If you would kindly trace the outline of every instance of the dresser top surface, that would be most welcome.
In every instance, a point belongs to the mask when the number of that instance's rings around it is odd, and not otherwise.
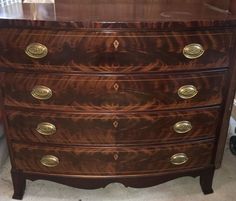
[[[79,28],[118,28],[123,26],[132,27],[144,26],[149,27],[159,23],[159,25],[172,27],[174,23],[181,23],[187,27],[193,27],[197,25],[196,22],[204,26],[214,25],[215,26],[231,22],[227,25],[235,25],[236,17],[226,12],[221,11],[203,3],[202,1],[186,0],[122,0],[55,0],[55,3],[22,3],[21,0],[6,0],[7,4],[0,6],[0,26],[35,26],[42,27],[55,25],[66,26],[73,26]]]

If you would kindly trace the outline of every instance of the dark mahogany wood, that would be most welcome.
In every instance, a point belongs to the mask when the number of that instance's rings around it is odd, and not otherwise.
[[[78,188],[89,189],[95,189],[105,187],[111,183],[121,183],[127,187],[140,188],[148,187],[160,184],[167,181],[175,179],[179,177],[184,177],[188,176],[195,177],[199,176],[203,177],[211,171],[213,167],[211,166],[207,168],[194,169],[181,171],[180,170],[173,172],[164,173],[160,174],[147,175],[137,176],[139,175],[131,176],[126,176],[118,177],[120,176],[88,177],[81,177],[74,175],[62,175],[48,174],[28,172],[24,172],[18,171],[24,178],[25,180],[28,179],[33,181],[38,180],[47,180],[59,183]],[[22,199],[24,195],[20,194],[16,199]],[[19,186],[19,188],[23,188],[23,186]]]
[[[11,171],[12,180],[14,189],[14,193],[12,198],[15,199],[22,199],[22,197],[23,197],[26,185],[26,178],[25,180],[24,176],[21,171],[17,171],[13,169]]]
[[[206,0],[206,3],[210,4],[208,5],[212,5],[217,9],[221,9],[218,11],[225,12],[223,11],[230,13],[231,15],[235,15],[236,13],[236,0],[223,0],[225,1],[219,0]]]
[[[65,146],[46,146],[42,144],[35,145],[12,143],[13,155],[15,163],[15,168],[24,171],[40,172],[44,173],[76,175],[91,175],[95,176],[104,175],[136,175],[158,173],[171,171],[206,167],[211,164],[214,145],[214,141],[200,141],[196,142],[191,142],[183,144],[162,145],[143,147],[107,147]],[[59,165],[55,167],[51,168],[43,166],[40,161],[44,155],[51,155],[56,156],[59,160]],[[184,165],[173,165],[170,161],[171,156],[178,153],[186,153],[188,160]]]
[[[208,194],[213,193],[212,185],[215,169],[213,168],[209,168],[207,172],[206,170],[201,176],[200,174],[200,183],[202,190],[204,194]]]
[[[222,10],[222,12],[224,11],[226,12],[232,9],[229,9],[233,6],[229,4],[232,2],[230,1],[234,2],[233,1],[236,1],[234,0],[232,1],[233,0],[224,0],[225,1],[219,0],[205,0],[205,2],[211,5],[216,7],[217,8]]]
[[[80,76],[76,75],[30,74],[10,73],[6,74],[4,82],[4,104],[8,106],[15,106],[20,107],[49,109],[66,110],[110,112],[115,111],[139,111],[163,109],[188,108],[193,107],[207,106],[221,104],[223,99],[223,89],[225,81],[226,71],[216,72],[188,73],[178,74],[138,76],[100,76],[86,75]],[[38,100],[32,97],[31,92],[33,88],[38,85],[43,85],[49,87],[53,92],[52,97],[46,101]],[[197,88],[198,93],[194,98],[185,100],[178,96],[178,89],[184,85],[193,85]]]
[[[236,1],[234,0],[230,0],[230,4],[229,9],[231,13],[235,15],[236,13]]]
[[[183,176],[200,176],[200,183],[204,194],[213,193],[212,184],[215,166],[219,167],[223,154],[232,103],[236,87],[236,68],[235,64],[236,46],[235,38],[236,16],[236,0],[227,1],[197,0],[87,0],[56,0],[56,4],[28,4],[14,3],[7,6],[0,6],[0,100],[11,159],[14,194],[13,198],[20,200],[23,196],[26,179],[36,180],[41,179],[49,180],[76,187],[91,189],[103,187],[112,182],[119,182],[132,187],[144,187],[151,186]],[[24,52],[26,46],[34,41],[45,44],[49,51],[46,57],[38,60],[29,58]],[[206,51],[200,58],[191,60],[185,58],[182,53],[183,47],[190,43],[200,43]],[[35,100],[30,93],[35,85],[44,85],[52,89],[53,95],[51,99],[44,101]],[[57,132],[51,136],[41,136],[34,129],[43,120],[56,124]],[[187,100],[181,99],[177,94],[179,87],[184,85],[195,85],[198,91],[197,97]],[[192,121],[193,130],[183,135],[178,135],[173,132],[173,123],[182,120]],[[46,168],[39,162],[42,156],[47,154],[53,154],[59,158],[60,162],[56,168]],[[189,158],[188,162],[180,166],[171,165],[170,156],[183,151]],[[116,49],[113,44],[116,39],[120,43]]]
[[[20,142],[34,142],[75,145],[83,145],[88,144],[103,145],[136,144],[153,144],[201,139],[206,138],[216,137],[216,130],[220,113],[220,107],[215,107],[213,108],[208,108],[192,110],[185,110],[169,112],[164,112],[156,111],[152,112],[119,114],[111,114],[107,113],[101,114],[72,113],[32,112],[8,110],[6,111],[9,139]],[[49,136],[42,135],[36,131],[37,125],[42,122],[48,122],[54,124],[56,127],[56,133]],[[186,133],[180,134],[175,132],[173,128],[174,124],[180,121],[190,121],[192,125],[192,130]]]
[[[64,31],[53,31],[37,30],[1,29],[0,48],[0,67],[10,69],[19,69],[17,70],[28,69],[34,71],[75,72],[90,73],[131,73],[184,71],[189,70],[212,69],[225,67],[229,67],[229,53],[232,47],[232,32],[227,31],[180,33],[175,32],[169,33],[152,33],[124,32],[120,33],[114,32],[86,32]],[[35,42],[43,44],[47,46],[49,53],[45,58],[39,59],[33,59],[25,54],[25,50],[28,45]],[[188,59],[183,54],[183,49],[187,44],[196,43],[202,44],[205,52],[199,59]],[[117,49],[113,46],[115,41],[119,43]]]
[[[227,86],[228,86],[225,90],[225,98],[224,103],[225,101],[224,108],[224,112],[222,115],[222,121],[220,125],[219,126],[219,136],[217,145],[217,149],[215,157],[215,163],[217,168],[219,168],[221,165],[223,157],[225,146],[225,145],[228,135],[229,124],[231,112],[233,107],[233,103],[236,91],[236,76],[235,78],[236,72],[236,61],[235,57],[236,51],[236,39],[235,37],[233,42],[234,44],[234,48],[232,52],[231,53],[231,58],[235,58],[231,60],[229,75],[227,81]]]
[[[236,25],[236,16],[228,13],[218,11],[204,4],[204,0],[139,0],[141,1],[131,0],[127,1],[123,0],[102,0],[85,1],[83,0],[56,0],[56,4],[23,4],[19,3],[11,4],[6,7],[0,7],[0,27],[36,28],[59,29],[120,29],[130,29],[166,31],[180,30],[213,29]]]

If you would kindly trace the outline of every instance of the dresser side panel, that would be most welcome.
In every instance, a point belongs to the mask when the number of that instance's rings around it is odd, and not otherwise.
[[[231,67],[228,74],[228,78],[227,81],[228,83],[225,88],[225,101],[223,114],[222,123],[219,127],[220,130],[219,135],[216,153],[215,161],[215,165],[218,169],[220,167],[222,162],[225,146],[226,140],[228,135],[229,121],[233,106],[233,102],[235,94],[236,88],[236,61],[235,57],[236,53],[236,36],[235,38],[234,36],[233,43],[234,45],[231,52]],[[235,28],[233,31],[235,36],[236,32]]]

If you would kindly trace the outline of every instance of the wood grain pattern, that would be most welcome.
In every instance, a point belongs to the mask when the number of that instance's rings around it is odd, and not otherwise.
[[[181,170],[193,168],[201,168],[209,166],[211,164],[214,142],[210,141],[201,141],[194,143],[178,144],[165,146],[133,147],[71,147],[73,146],[63,147],[37,145],[33,146],[26,144],[21,144],[13,143],[12,146],[14,153],[14,158],[16,166],[15,168],[25,171],[29,171],[55,174],[82,175],[126,175],[147,174],[164,172],[168,171]],[[57,156],[60,161],[59,165],[53,168],[44,167],[40,162],[40,160],[43,156],[48,154]],[[170,163],[170,157],[178,152],[185,153],[189,159],[185,164],[177,166]],[[117,154],[118,158],[113,157]]]
[[[205,138],[216,137],[216,129],[220,112],[220,108],[205,108],[207,109],[187,110],[168,112],[162,112],[158,111],[151,113],[111,114],[88,114],[64,113],[26,112],[10,110],[6,111],[8,126],[8,134],[10,139],[18,142],[55,143],[53,144],[81,145],[92,144],[108,146],[108,145],[131,144],[137,145],[140,144],[153,144],[182,141],[195,140]],[[57,130],[56,133],[50,136],[44,136],[36,131],[37,125],[42,122],[48,122],[54,124]],[[189,132],[182,134],[176,133],[173,128],[174,124],[183,120],[191,122],[193,128]],[[114,122],[118,124],[114,127]]]
[[[165,109],[185,108],[205,106],[221,104],[224,84],[226,72],[220,72],[183,74],[153,75],[145,76],[93,76],[61,75],[31,74],[7,73],[4,82],[4,104],[8,106],[13,106],[30,108],[55,109],[60,110],[107,111],[139,111]],[[43,85],[49,87],[53,92],[52,98],[44,101],[35,99],[31,95],[31,90],[37,85]],[[178,95],[178,89],[184,85],[194,85],[199,92],[196,97],[187,100],[181,99]]]
[[[227,1],[195,0],[76,0],[56,0],[55,4],[26,4],[14,3],[5,7],[0,7],[0,98],[12,165],[12,178],[14,189],[13,199],[22,199],[27,179],[35,180],[44,179],[76,187],[92,189],[103,187],[112,182],[119,182],[132,187],[143,187],[152,186],[182,176],[200,176],[200,184],[204,193],[212,193],[212,183],[215,167],[222,159],[228,124],[236,84],[235,75],[235,54],[236,0]],[[28,58],[24,52],[27,45],[33,42],[39,42],[48,46],[49,52],[45,59],[36,60]],[[182,50],[187,43],[201,43],[206,51],[202,57],[191,61],[183,57]],[[35,100],[29,93],[37,85],[45,85],[52,89],[53,95],[51,99],[44,101]],[[35,126],[41,121],[48,121],[57,125],[57,132],[52,136],[39,136],[35,131]],[[195,85],[200,93],[191,100],[180,99],[177,94],[178,88],[186,84]],[[193,130],[181,136],[174,134],[172,124],[183,119],[193,122]],[[42,156],[47,154],[52,154],[60,158],[60,165],[54,168],[43,167],[39,162]],[[189,158],[188,162],[181,166],[172,166],[169,161],[170,157],[177,152],[185,152]],[[212,2],[220,8],[229,9],[231,13],[213,9],[205,4],[206,1]],[[116,39],[119,43],[116,49],[113,44]]]
[[[0,41],[0,67],[2,68],[23,70],[24,69],[35,71],[73,72],[94,73],[131,73],[184,71],[189,70],[212,69],[225,67],[229,67],[229,54],[231,47],[232,33],[227,31],[216,32],[204,31],[205,32],[179,33],[175,32],[169,33],[162,33],[150,32],[146,33],[130,32],[86,32],[64,31],[59,31],[55,33],[55,31],[37,30],[2,29]],[[33,59],[25,54],[25,50],[28,45],[35,42],[43,44],[47,46],[49,53],[45,58],[39,59]],[[193,60],[185,58],[182,52],[184,47],[192,43],[201,43],[205,51],[202,57]],[[118,45],[117,50],[114,46],[114,41],[118,41]]]

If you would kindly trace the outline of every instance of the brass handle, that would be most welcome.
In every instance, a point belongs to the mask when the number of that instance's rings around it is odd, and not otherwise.
[[[184,47],[183,52],[184,56],[189,59],[195,59],[201,57],[203,55],[205,51],[202,45],[201,44],[193,43],[191,44],[189,44]]]
[[[37,85],[39,86],[36,86],[32,89],[31,94],[33,97],[39,100],[46,100],[51,98],[52,94],[52,90],[49,88],[45,86]]]
[[[59,165],[59,160],[56,156],[50,155],[46,155],[42,157],[40,161],[42,165],[46,166],[47,167],[55,167]]]
[[[42,135],[48,136],[49,135],[54,135],[52,134],[56,133],[56,129],[55,125],[52,124],[47,122],[43,122],[39,124],[38,123],[36,130],[36,131]]]
[[[35,59],[39,59],[45,57],[47,55],[48,51],[47,47],[45,45],[38,43],[32,43],[30,44],[26,47],[25,52],[28,56]]]
[[[191,122],[187,121],[181,121],[179,122],[178,122],[173,126],[174,130],[176,133],[181,133],[179,134],[190,132],[188,131],[192,130],[192,127]]]
[[[186,154],[184,153],[176,153],[178,154],[173,154],[175,155],[171,156],[170,161],[173,165],[180,165],[185,164],[188,160],[188,158]]]
[[[185,85],[181,87],[178,89],[178,94],[180,98],[185,99],[190,99],[194,97],[198,94],[198,91],[196,87],[192,85]]]

